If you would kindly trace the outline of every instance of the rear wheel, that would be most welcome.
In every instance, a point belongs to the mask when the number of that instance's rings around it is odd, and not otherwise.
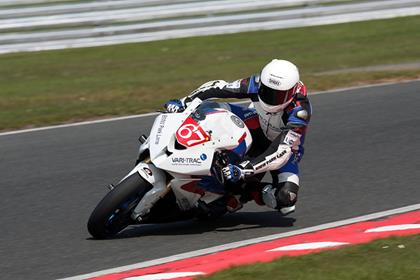
[[[134,173],[120,183],[101,200],[92,213],[90,217],[87,225],[89,233],[95,238],[100,239],[112,237],[132,223],[131,214],[138,203],[148,191],[152,189],[152,185],[144,180],[138,173]]]

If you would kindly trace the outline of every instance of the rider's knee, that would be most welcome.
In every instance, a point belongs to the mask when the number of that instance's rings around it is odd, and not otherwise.
[[[276,198],[277,198],[278,208],[283,207],[288,207],[293,206],[297,202],[297,198],[299,187],[298,185],[293,182],[285,182],[280,184],[278,192]]]
[[[264,203],[269,207],[275,209],[279,209],[285,207],[289,207],[295,205],[297,198],[299,187],[296,183],[288,181],[286,182],[279,183],[277,187],[273,187],[272,185],[267,185],[263,190],[262,195]]]

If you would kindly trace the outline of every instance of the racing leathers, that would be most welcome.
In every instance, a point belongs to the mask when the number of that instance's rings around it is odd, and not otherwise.
[[[303,155],[304,150],[303,146],[307,127],[311,117],[312,109],[307,94],[306,86],[300,81],[296,84],[290,92],[290,98],[284,110],[276,112],[267,112],[259,101],[258,92],[260,84],[258,75],[254,75],[247,78],[234,81],[229,83],[222,80],[209,81],[181,100],[185,107],[195,98],[203,100],[214,98],[229,98],[250,99],[253,103],[248,107],[233,104],[229,104],[232,111],[242,119],[250,130],[253,140],[252,148],[247,154],[248,158],[236,167],[244,174],[251,174],[261,180],[265,172],[270,171],[273,177],[273,184],[262,185],[262,201],[268,206],[278,210],[284,214],[294,211],[294,206],[297,200],[297,195],[299,187],[299,173],[298,164]]]

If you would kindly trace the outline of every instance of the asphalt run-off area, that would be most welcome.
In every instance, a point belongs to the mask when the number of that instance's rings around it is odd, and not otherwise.
[[[137,156],[138,136],[149,131],[154,115],[17,133],[0,135],[0,171],[2,227],[3,231],[0,244],[2,277],[6,279],[54,279],[74,276],[153,260],[255,238],[290,232],[315,226],[388,210],[418,204],[420,196],[418,181],[420,132],[415,125],[420,122],[418,111],[420,104],[418,92],[420,81],[374,86],[336,91],[310,96],[314,111],[305,145],[305,155],[301,164],[301,190],[296,212],[286,217],[281,217],[275,211],[249,203],[240,211],[213,222],[188,221],[168,224],[137,226],[129,227],[116,238],[111,240],[92,240],[87,231],[86,223],[90,213],[107,191],[106,186],[119,180],[131,169]],[[347,242],[336,239],[313,242]],[[411,221],[402,224],[415,224],[419,222]],[[280,244],[277,248],[294,244]]]

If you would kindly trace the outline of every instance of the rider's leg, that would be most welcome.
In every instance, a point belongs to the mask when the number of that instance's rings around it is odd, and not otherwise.
[[[245,202],[253,199],[258,205],[265,204],[270,207],[278,210],[285,215],[289,214],[295,210],[295,204],[297,200],[297,195],[299,187],[299,178],[298,159],[294,154],[286,165],[276,172],[276,178],[273,178],[273,184],[269,184],[261,182],[263,176],[254,176],[255,181],[247,181],[244,189],[248,190],[248,194],[241,197],[241,202]],[[258,145],[252,145],[250,150],[247,152],[247,156],[252,158],[261,154],[271,142],[266,138],[260,126],[258,115],[254,108],[247,107],[233,104],[229,104],[231,111],[243,120],[251,132],[253,143],[258,143]]]
[[[294,156],[292,156],[288,163],[279,170],[277,176],[277,182],[275,182],[271,185],[266,185],[263,189],[262,194],[263,200],[268,207],[279,210],[284,216],[293,212],[294,212],[298,194],[299,186],[299,171],[297,162]]]

